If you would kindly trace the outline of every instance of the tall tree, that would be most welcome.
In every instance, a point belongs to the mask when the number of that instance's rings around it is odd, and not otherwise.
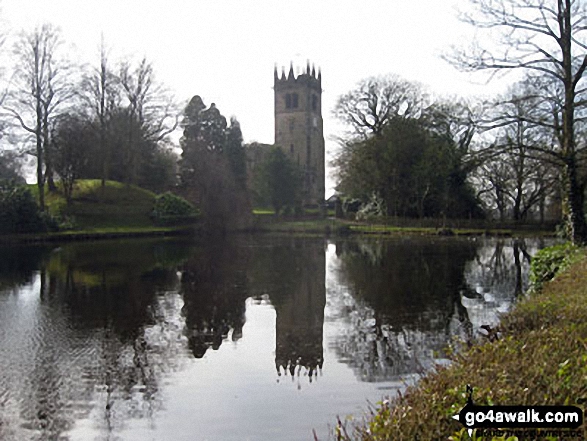
[[[230,118],[230,124],[226,131],[226,139],[225,150],[232,170],[238,182],[242,185],[246,185],[247,178],[246,161],[246,154],[243,142],[243,135],[238,120],[234,116]]]
[[[112,153],[109,140],[110,121],[113,112],[120,104],[120,90],[118,80],[116,76],[113,72],[109,61],[108,52],[102,35],[99,51],[99,65],[91,67],[84,74],[82,79],[81,92],[82,99],[87,106],[89,120],[93,129],[97,134],[99,156],[96,158],[101,166],[101,185],[104,190],[106,180],[109,179],[110,165]]]
[[[6,107],[8,111],[18,122],[21,128],[33,137],[35,144],[35,149],[31,154],[37,158],[37,183],[39,190],[39,204],[42,211],[45,207],[44,196],[45,177],[52,177],[52,163],[49,150],[50,138],[50,128],[53,119],[58,113],[58,108],[72,96],[71,79],[67,76],[68,71],[67,65],[64,60],[59,58],[58,51],[62,43],[59,30],[46,23],[29,33],[23,33],[13,49],[17,59],[17,63],[14,79],[14,88],[9,95]]]
[[[179,113],[172,98],[160,83],[155,81],[153,65],[144,58],[134,67],[129,61],[121,63],[119,79],[127,105],[127,113],[129,121],[126,134],[127,138],[126,145],[126,163],[128,170],[128,182],[136,183],[140,166],[141,154],[147,144],[160,142],[177,128],[178,124]]]
[[[182,154],[180,162],[180,170],[182,185],[187,199],[200,206],[205,223],[209,229],[222,230],[246,227],[250,222],[251,208],[246,185],[246,176],[243,179],[241,162],[245,158],[241,155],[242,137],[238,123],[235,118],[231,122],[231,126],[227,128],[227,121],[214,104],[207,108],[200,96],[194,96],[186,106],[181,124],[184,130],[180,143]]]
[[[470,105],[464,102],[448,100],[433,102],[418,84],[412,83],[393,75],[362,80],[357,88],[339,98],[335,111],[336,116],[353,128],[349,138],[341,140],[341,153],[335,161],[339,174],[339,189],[348,196],[358,198],[364,202],[376,200],[384,202],[386,214],[398,216],[476,216],[481,214],[467,180],[476,160],[470,154],[472,141],[477,130]]]
[[[547,102],[557,102],[559,97],[551,91],[560,91],[560,105],[549,120],[540,119],[532,122],[550,129],[556,136],[558,147],[549,151],[563,163],[564,208],[569,236],[574,243],[587,244],[587,224],[584,211],[584,191],[579,180],[580,157],[576,135],[577,110],[586,104],[582,94],[584,87],[584,74],[587,67],[587,14],[582,0],[470,0],[475,12],[463,15],[463,20],[482,30],[488,30],[491,35],[487,41],[477,42],[475,47],[455,52],[449,59],[459,67],[471,71],[484,70],[494,72],[513,70],[520,70],[548,78],[555,87],[541,90],[541,98]],[[495,31],[503,33],[496,44]]]
[[[428,128],[426,122],[419,119],[397,118],[390,121],[379,136],[373,136],[365,140],[355,139],[344,144],[341,154],[336,161],[339,173],[339,189],[346,195],[360,199],[365,202],[375,197],[384,200],[387,215],[413,217],[464,217],[477,216],[481,214],[467,181],[467,169],[462,167],[462,155],[455,142],[449,137],[436,133]]]
[[[490,150],[495,156],[488,157],[477,171],[483,199],[497,208],[502,221],[507,211],[511,212],[511,216],[515,221],[525,220],[532,210],[539,209],[543,220],[545,202],[548,197],[552,195],[556,181],[554,171],[564,165],[561,161],[555,161],[559,156],[558,152],[552,150],[553,132],[531,121],[550,118],[551,105],[545,106],[542,100],[524,83],[514,85],[506,97],[499,99],[492,103],[492,112],[496,117],[489,117],[490,125],[500,126],[489,132],[494,135]]]

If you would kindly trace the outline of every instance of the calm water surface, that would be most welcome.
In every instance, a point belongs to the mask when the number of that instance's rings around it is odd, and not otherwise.
[[[444,349],[455,340],[475,339],[482,324],[494,324],[524,290],[529,257],[545,243],[537,241],[430,238],[331,241],[315,238],[236,237],[224,242],[198,243],[173,240],[142,240],[69,244],[60,246],[0,248],[0,440],[313,440],[313,429],[321,440],[329,439],[329,431],[337,416],[361,418],[370,406],[400,390],[436,364],[445,362]]]

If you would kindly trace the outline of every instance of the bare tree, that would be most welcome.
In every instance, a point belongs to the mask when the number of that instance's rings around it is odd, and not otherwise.
[[[365,138],[371,135],[380,136],[384,127],[392,118],[400,116],[405,117],[417,117],[425,106],[427,98],[421,87],[416,83],[407,81],[396,75],[383,76],[367,78],[359,82],[355,89],[339,97],[334,110],[334,115],[341,120],[352,127],[355,134]]]
[[[469,0],[476,12],[462,15],[462,19],[480,30],[487,30],[491,35],[490,39],[465,50],[455,51],[454,55],[447,58],[460,68],[470,71],[486,70],[494,73],[512,70],[520,70],[538,75],[549,80],[554,87],[542,90],[540,96],[546,103],[556,103],[560,91],[560,105],[554,111],[549,119],[538,119],[530,122],[551,130],[556,135],[557,147],[542,150],[552,156],[562,164],[564,188],[564,213],[566,217],[569,236],[575,243],[582,244],[587,243],[587,225],[584,213],[584,190],[579,177],[581,154],[578,149],[576,135],[577,109],[585,105],[584,93],[585,89],[584,73],[587,66],[587,15],[581,0]],[[496,41],[494,32],[501,32],[501,38]]]
[[[153,66],[144,57],[136,67],[132,67],[130,62],[126,61],[121,64],[119,78],[122,89],[127,102],[127,113],[129,121],[127,129],[127,155],[126,159],[129,170],[129,182],[135,182],[139,165],[141,144],[146,143],[157,143],[163,140],[177,128],[179,119],[179,110],[173,99],[160,83],[155,81]]]
[[[102,36],[100,47],[99,58],[99,66],[90,68],[83,76],[81,89],[83,101],[88,105],[90,121],[98,136],[98,147],[100,152],[101,166],[102,171],[101,176],[101,183],[103,190],[105,187],[105,183],[109,176],[109,170],[111,158],[111,151],[108,139],[110,127],[110,121],[113,111],[120,105],[120,89],[117,77],[112,71],[110,67],[107,49]]]
[[[558,113],[557,107],[552,105],[553,100],[547,101],[539,95],[550,83],[529,78],[512,86],[508,94],[489,103],[489,109],[484,118],[478,120],[479,125],[491,129],[484,137],[493,136],[490,147],[482,149],[485,159],[476,171],[476,181],[480,195],[489,207],[498,209],[502,221],[508,211],[515,221],[525,220],[539,206],[541,220],[544,220],[544,205],[551,196],[558,183],[558,171],[563,165],[555,134],[552,129],[544,126],[553,119],[553,112]],[[544,124],[536,124],[540,120]]]
[[[52,166],[49,147],[50,141],[50,126],[60,106],[71,97],[72,93],[70,79],[67,75],[69,69],[66,63],[58,57],[58,50],[61,44],[60,31],[47,23],[29,33],[23,33],[15,45],[14,52],[17,63],[13,83],[4,107],[18,122],[21,128],[34,138],[35,148],[31,154],[37,158],[37,183],[39,190],[39,203],[41,211],[45,209],[44,196],[44,186],[46,177],[52,175]]]

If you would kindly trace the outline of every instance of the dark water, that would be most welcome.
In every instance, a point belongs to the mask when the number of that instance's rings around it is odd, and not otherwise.
[[[334,242],[316,238],[275,238],[265,237],[237,237],[225,242],[195,243],[173,240],[149,240],[71,244],[49,247],[16,247],[0,249],[0,440],[313,440],[313,430],[324,441],[337,416],[361,418],[368,407],[417,379],[419,375],[439,363],[447,363],[443,351],[456,340],[475,339],[482,324],[495,324],[500,316],[524,290],[529,256],[544,244],[537,241],[404,238],[381,241],[349,240]]]

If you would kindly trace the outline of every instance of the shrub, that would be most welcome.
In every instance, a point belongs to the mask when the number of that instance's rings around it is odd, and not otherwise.
[[[27,187],[4,182],[0,184],[0,233],[8,234],[13,233],[25,233],[54,231],[58,229],[57,224],[49,214],[40,212],[33,196]]]
[[[183,198],[170,192],[166,192],[156,197],[152,217],[156,224],[161,225],[173,225],[184,224],[194,222],[199,218],[199,211],[190,203]]]
[[[580,248],[567,241],[566,243],[545,248],[537,252],[532,259],[530,270],[530,280],[531,290],[534,292],[540,291],[544,283],[554,278],[556,274],[565,269],[578,258]]]

